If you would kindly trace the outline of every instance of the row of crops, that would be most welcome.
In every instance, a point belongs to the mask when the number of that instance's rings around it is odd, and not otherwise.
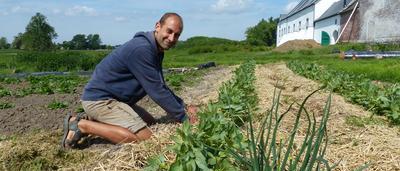
[[[30,76],[24,79],[29,85],[23,87],[12,90],[0,84],[0,97],[9,96],[19,97],[23,97],[30,94],[43,94],[66,93],[75,93],[77,87],[82,84],[86,82],[87,78],[76,76],[58,76],[51,75],[47,76]],[[7,77],[3,77],[5,78],[0,78],[0,82],[4,85],[11,84],[17,84],[23,81],[22,79]]]
[[[58,76],[50,75],[48,76],[30,76],[24,79],[19,78],[7,77],[0,77],[0,98],[9,96],[16,97],[23,97],[32,94],[43,94],[66,93],[71,94],[76,93],[77,87],[83,84],[87,81],[87,78],[76,76]],[[66,108],[68,105],[64,102],[54,101],[48,105],[48,109],[53,109]],[[0,102],[0,110],[2,109],[13,108],[15,105],[9,102]],[[22,86],[15,88],[12,87],[18,84],[22,84]]]
[[[167,160],[162,154],[153,158],[150,162],[146,170],[186,170],[190,171],[201,170],[289,170],[297,169],[308,170],[315,168],[319,168],[320,164],[324,164],[326,169],[330,170],[328,162],[323,158],[326,147],[323,142],[327,142],[324,136],[326,132],[326,125],[329,113],[330,100],[328,99],[319,128],[314,115],[309,115],[303,106],[311,95],[310,95],[299,105],[299,109],[296,115],[296,121],[291,134],[286,141],[277,138],[279,126],[282,120],[294,104],[283,114],[278,114],[280,93],[276,91],[274,98],[273,106],[264,116],[254,119],[257,110],[258,100],[255,90],[254,82],[256,78],[254,74],[255,66],[255,62],[251,61],[243,64],[235,70],[235,74],[232,80],[225,83],[220,87],[218,101],[210,103],[198,113],[200,120],[199,125],[191,125],[187,122],[184,123],[182,128],[177,129],[177,134],[173,139],[176,143],[169,148],[176,156],[172,162]],[[300,151],[293,151],[294,139],[300,123],[300,116],[306,115],[308,119],[308,127],[304,141],[300,146]],[[260,119],[262,122],[261,127],[257,128],[253,124],[256,122],[260,123]]]
[[[328,86],[333,91],[342,95],[352,102],[361,105],[367,110],[371,111],[376,114],[386,116],[394,123],[400,124],[400,85],[396,83],[394,84],[375,81],[368,79],[366,76],[362,75],[349,74],[342,71],[327,69],[314,63],[310,63],[299,61],[293,61],[286,64],[290,69],[295,72],[310,79],[317,80]]]

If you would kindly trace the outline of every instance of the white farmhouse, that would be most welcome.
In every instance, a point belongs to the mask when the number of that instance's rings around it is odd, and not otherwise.
[[[312,39],[319,43],[324,44],[334,44],[334,43],[338,37],[340,29],[340,16],[339,12],[344,9],[350,0],[302,0],[294,9],[287,14],[281,15],[277,28],[277,46],[291,40],[301,40]]]

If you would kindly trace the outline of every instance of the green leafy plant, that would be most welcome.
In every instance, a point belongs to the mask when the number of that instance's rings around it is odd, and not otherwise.
[[[287,63],[288,67],[295,72],[308,78],[319,81],[328,86],[328,88],[343,95],[352,102],[361,105],[366,109],[371,111],[376,114],[386,116],[394,123],[400,124],[400,84],[388,84],[378,85],[363,75],[356,75],[334,70],[325,69],[314,63],[309,63],[297,61],[292,61]]]
[[[0,77],[0,82],[6,83],[7,84],[12,84],[19,83],[22,81],[18,78],[10,77]]]
[[[12,95],[12,91],[6,88],[4,88],[0,86],[0,97],[9,96],[11,96]]]
[[[0,109],[4,109],[13,108],[14,106],[14,104],[5,102],[0,102]]]
[[[59,109],[63,109],[68,107],[68,104],[65,102],[55,101],[55,100],[49,104],[48,107],[48,108],[52,110]]]
[[[233,79],[224,84],[226,88],[222,87],[219,92],[220,99],[218,102],[209,104],[198,113],[200,120],[199,124],[195,126],[191,125],[186,121],[181,128],[177,130],[177,135],[173,139],[176,143],[170,148],[176,155],[175,162],[166,164],[162,156],[155,157],[151,162],[151,165],[146,169],[153,170],[158,170],[162,169],[169,170],[238,170],[228,149],[234,149],[245,148],[247,145],[246,141],[240,130],[239,126],[246,122],[244,110],[252,111],[256,109],[257,101],[257,97],[251,97],[255,96],[253,83],[255,79],[254,72],[256,62],[252,61],[242,65],[235,71],[235,75]]]

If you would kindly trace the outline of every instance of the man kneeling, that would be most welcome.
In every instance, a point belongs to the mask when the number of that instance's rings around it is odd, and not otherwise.
[[[91,120],[83,119],[81,115],[74,117],[67,115],[64,120],[64,133],[61,144],[63,148],[75,146],[83,134],[90,134],[102,137],[114,143],[121,143],[136,142],[150,138],[153,132],[146,125],[154,122],[154,118],[142,108],[135,104],[146,95],[150,97],[178,122],[182,122],[188,119],[192,123],[196,122],[197,118],[193,115],[188,116],[185,111],[185,105],[182,99],[175,95],[167,86],[165,82],[162,70],[162,61],[164,57],[164,52],[176,44],[183,29],[183,22],[181,17],[175,13],[165,13],[156,24],[154,31],[144,32],[138,32],[132,39],[113,51],[97,65],[91,78],[85,88],[81,98],[83,107],[85,111]],[[191,108],[187,111],[194,114],[195,108]]]

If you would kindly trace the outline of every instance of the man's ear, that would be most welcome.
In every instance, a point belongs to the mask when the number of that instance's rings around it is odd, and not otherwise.
[[[155,26],[155,30],[158,32],[159,31],[161,27],[161,23],[159,22],[157,22]]]

